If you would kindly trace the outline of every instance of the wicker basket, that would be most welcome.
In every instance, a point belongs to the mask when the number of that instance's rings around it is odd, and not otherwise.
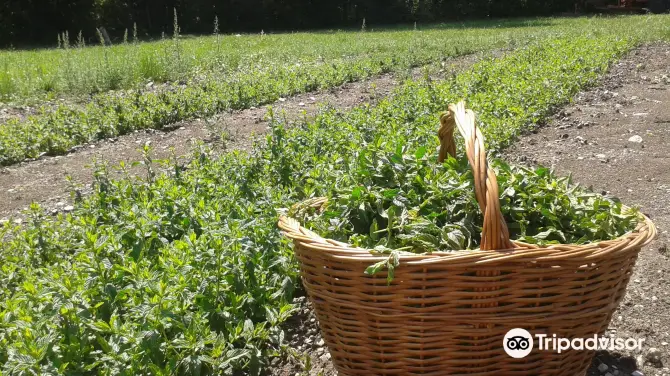
[[[441,143],[440,160],[455,154],[453,131],[456,125],[465,139],[467,156],[474,173],[476,196],[484,216],[481,250],[424,255],[402,254],[392,285],[387,285],[385,273],[370,276],[364,273],[367,266],[387,258],[347,244],[323,238],[302,226],[295,219],[282,217],[278,225],[294,243],[304,285],[313,304],[327,345],[339,375],[584,375],[593,355],[593,351],[568,351],[560,353],[535,349],[523,359],[511,358],[503,349],[504,336],[511,328],[523,328],[534,334],[541,333],[572,339],[592,337],[605,331],[613,313],[623,296],[639,251],[656,236],[656,229],[648,218],[642,218],[636,230],[617,239],[594,244],[538,246],[510,240],[505,222],[500,211],[496,176],[487,163],[482,133],[475,126],[474,115],[461,101],[442,116],[439,134]],[[300,204],[319,207],[325,203],[326,199],[314,199]]]

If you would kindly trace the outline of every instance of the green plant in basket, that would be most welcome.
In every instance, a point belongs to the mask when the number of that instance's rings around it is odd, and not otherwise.
[[[393,152],[371,152],[358,159],[358,177],[333,191],[322,206],[296,206],[291,215],[320,236],[383,253],[390,253],[394,259],[397,252],[425,253],[476,250],[481,246],[485,210],[480,207],[474,178],[468,157],[454,158],[455,146],[453,142],[444,144],[438,159],[442,163],[435,163],[436,155],[424,147],[414,150],[399,148]],[[500,209],[511,239],[526,243],[543,245],[560,244],[583,244],[616,238],[634,230],[640,219],[639,211],[622,205],[617,199],[597,194],[572,183],[569,177],[558,177],[545,167],[533,168],[511,166],[499,159],[490,162],[502,191],[499,195]],[[381,263],[367,270],[373,272],[390,263]]]

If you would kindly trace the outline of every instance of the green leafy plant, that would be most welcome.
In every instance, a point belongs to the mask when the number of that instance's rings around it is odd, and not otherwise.
[[[15,83],[14,85],[13,79],[8,72],[7,66],[0,72],[0,98],[6,99],[10,98],[14,91]]]
[[[364,158],[359,158],[355,167],[362,177],[352,186],[338,187],[338,191],[331,193],[328,203],[323,208],[298,211],[299,218],[320,235],[381,252],[402,251],[417,253],[446,252],[478,248],[483,217],[474,195],[474,186],[466,157],[459,160],[451,158],[443,164],[436,165],[436,153],[427,153],[424,146],[413,152],[400,148],[391,153],[381,151],[373,151]],[[501,210],[509,228],[511,238],[534,244],[578,244],[613,239],[633,230],[639,221],[638,211],[624,208],[619,201],[593,193],[571,184],[568,178],[558,178],[545,168],[532,169],[510,166],[498,159],[492,163],[502,190]],[[392,266],[398,261],[372,267],[372,271],[382,266]]]

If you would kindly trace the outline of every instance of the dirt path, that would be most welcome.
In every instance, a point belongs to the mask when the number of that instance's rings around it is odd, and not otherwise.
[[[635,353],[598,353],[594,360],[587,376],[641,376],[636,371],[648,376],[670,376],[670,256],[668,231],[670,227],[670,79],[670,44],[639,48],[614,67],[599,87],[580,94],[543,127],[535,132],[521,138],[515,146],[506,151],[506,158],[514,163],[539,164],[554,167],[559,174],[572,174],[576,182],[621,198],[624,203],[638,206],[653,219],[659,230],[659,238],[645,249],[640,256],[625,297],[618,311],[614,315],[608,334],[623,338],[645,338],[643,351]],[[291,376],[300,374],[331,376],[336,374],[320,336],[313,312],[304,298],[299,298],[302,303],[299,313],[287,324],[287,338],[300,356],[282,363],[278,361],[272,375]],[[310,368],[305,370],[306,358],[310,357]]]
[[[142,131],[87,145],[82,145],[77,151],[63,156],[49,157],[34,161],[26,162],[0,169],[0,221],[17,216],[33,202],[38,202],[49,211],[69,210],[70,194],[73,185],[66,180],[66,176],[70,176],[75,186],[85,193],[90,186],[95,162],[105,162],[112,166],[116,166],[123,161],[129,164],[143,159],[142,148],[146,145],[151,146],[153,159],[166,159],[171,157],[173,149],[176,156],[188,155],[195,142],[202,141],[213,145],[219,149],[249,149],[255,136],[264,135],[269,127],[265,118],[268,106],[219,115],[212,118],[174,124],[166,131]],[[330,90],[304,94],[282,99],[272,105],[276,114],[294,121],[312,117],[324,106],[333,107],[343,111],[366,102],[373,103],[386,96],[402,81],[402,76],[387,74],[370,80],[346,84]],[[435,71],[435,79],[449,76],[452,72],[465,69],[481,59],[484,54],[472,54],[445,61],[443,70]],[[423,69],[414,69],[411,73],[415,78],[423,74]],[[142,167],[136,167],[130,171],[141,173]],[[498,55],[500,51],[486,53]]]

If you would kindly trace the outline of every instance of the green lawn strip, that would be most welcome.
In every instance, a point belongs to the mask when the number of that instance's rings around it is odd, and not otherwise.
[[[635,45],[634,41],[605,36],[546,40],[497,60],[483,61],[451,80],[439,83],[409,82],[376,106],[363,106],[341,115],[334,111],[322,113],[315,121],[291,128],[274,121],[266,143],[251,154],[237,152],[213,159],[205,148],[196,149],[188,166],[168,161],[168,173],[156,173],[154,164],[146,159],[147,179],[110,180],[103,168],[97,171],[93,194],[77,204],[74,213],[49,218],[36,205],[22,228],[4,227],[5,239],[0,246],[0,362],[4,374],[105,374],[124,375],[147,374],[229,374],[238,369],[256,375],[282,347],[283,335],[279,325],[290,316],[292,295],[297,282],[297,269],[290,247],[276,228],[277,210],[308,197],[322,195],[343,184],[354,182],[369,173],[358,169],[358,160],[373,152],[413,151],[436,146],[437,115],[448,103],[465,97],[480,117],[490,147],[495,151],[509,143],[518,133],[545,117],[552,108],[565,102],[581,88],[593,84],[609,65]]]
[[[59,49],[17,50],[0,50],[0,101],[30,101],[36,97],[51,98],[66,95],[84,95],[111,90],[143,87],[146,82],[185,81],[211,75],[221,77],[229,76],[252,67],[295,65],[299,63],[337,60],[343,58],[369,58],[375,60],[393,56],[398,60],[411,60],[418,54],[434,58],[449,50],[472,49],[473,45],[483,48],[493,43],[523,43],[547,34],[570,33],[577,35],[584,30],[636,30],[649,27],[662,19],[656,18],[635,17],[607,19],[601,18],[549,18],[473,21],[458,23],[418,25],[418,31],[408,27],[379,27],[368,25],[368,32],[350,31],[325,31],[275,34],[219,35],[199,37],[181,36],[150,42],[137,42],[131,34],[127,42],[105,47],[72,41],[76,35],[70,36],[70,44],[61,43]]]

